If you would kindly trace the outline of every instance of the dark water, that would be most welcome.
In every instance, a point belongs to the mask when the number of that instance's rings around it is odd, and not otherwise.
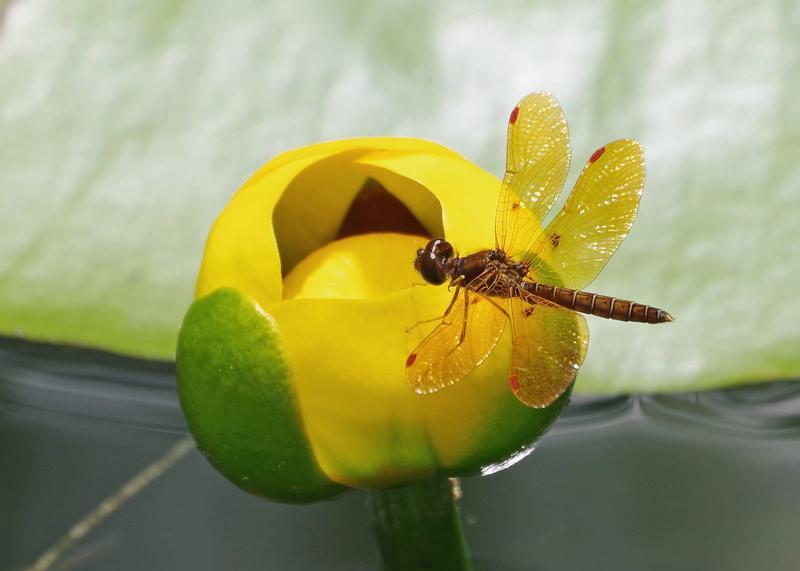
[[[463,480],[462,515],[476,570],[673,569],[800,570],[800,381],[713,392],[637,398],[575,399],[552,431],[527,460],[494,476]],[[185,429],[175,396],[173,371],[169,365],[144,363],[90,352],[5,341],[0,344],[0,571],[29,566],[79,519],[184,436]],[[195,451],[88,534],[53,569],[107,570],[180,569],[205,570],[242,570],[373,569],[378,567],[363,495],[355,491],[331,502],[302,507],[268,503],[246,495],[222,479]]]

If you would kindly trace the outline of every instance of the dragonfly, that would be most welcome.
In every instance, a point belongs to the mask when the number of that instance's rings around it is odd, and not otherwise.
[[[507,383],[519,401],[532,408],[545,408],[561,396],[573,383],[586,354],[589,332],[584,314],[621,321],[655,324],[673,321],[673,317],[662,309],[625,299],[585,291],[628,234],[637,213],[645,178],[644,157],[641,145],[633,139],[618,139],[597,149],[587,161],[563,208],[543,227],[542,222],[559,196],[571,165],[567,120],[557,100],[549,93],[537,92],[526,95],[512,111],[508,122],[506,172],[502,182],[495,217],[495,247],[461,257],[445,238],[434,238],[416,252],[415,268],[427,283],[440,286],[446,282],[454,294],[439,323],[406,358],[406,380],[418,394],[434,393],[463,379],[489,357],[510,322],[512,349]]]

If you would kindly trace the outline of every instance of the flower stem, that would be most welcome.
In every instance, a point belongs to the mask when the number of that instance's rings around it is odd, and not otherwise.
[[[399,488],[368,491],[368,498],[373,511],[374,527],[384,566],[387,571],[412,570],[441,571],[466,571],[469,567],[453,486],[449,478],[438,476],[431,479]]]

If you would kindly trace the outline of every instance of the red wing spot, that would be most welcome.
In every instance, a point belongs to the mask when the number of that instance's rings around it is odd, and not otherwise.
[[[527,318],[531,316],[534,312],[534,307],[529,307],[524,310],[524,316]]]
[[[519,389],[519,384],[518,379],[516,375],[512,375],[509,380],[511,386],[514,391],[518,391]]]
[[[470,303],[472,305],[473,305],[477,304],[480,300],[479,298],[473,298]]]
[[[557,233],[552,233],[550,237],[550,240],[553,247],[554,248],[558,247],[560,240],[561,236]]]
[[[598,149],[590,156],[589,161],[590,164],[595,162],[602,156],[605,151],[605,147],[604,146]]]
[[[509,120],[509,122],[512,126],[516,123],[519,113],[520,110],[518,106],[512,110]]]
[[[520,207],[520,202],[516,202],[512,204],[512,210],[516,210],[517,209]]]
[[[417,357],[417,353],[411,353],[408,357],[406,363],[406,367],[411,367],[414,363]]]

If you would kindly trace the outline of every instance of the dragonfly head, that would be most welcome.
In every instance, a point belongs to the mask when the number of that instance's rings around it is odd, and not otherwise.
[[[427,243],[424,248],[417,250],[415,262],[415,268],[427,282],[436,285],[441,285],[446,281],[451,270],[454,258],[454,250],[451,244],[443,239],[433,239]]]

